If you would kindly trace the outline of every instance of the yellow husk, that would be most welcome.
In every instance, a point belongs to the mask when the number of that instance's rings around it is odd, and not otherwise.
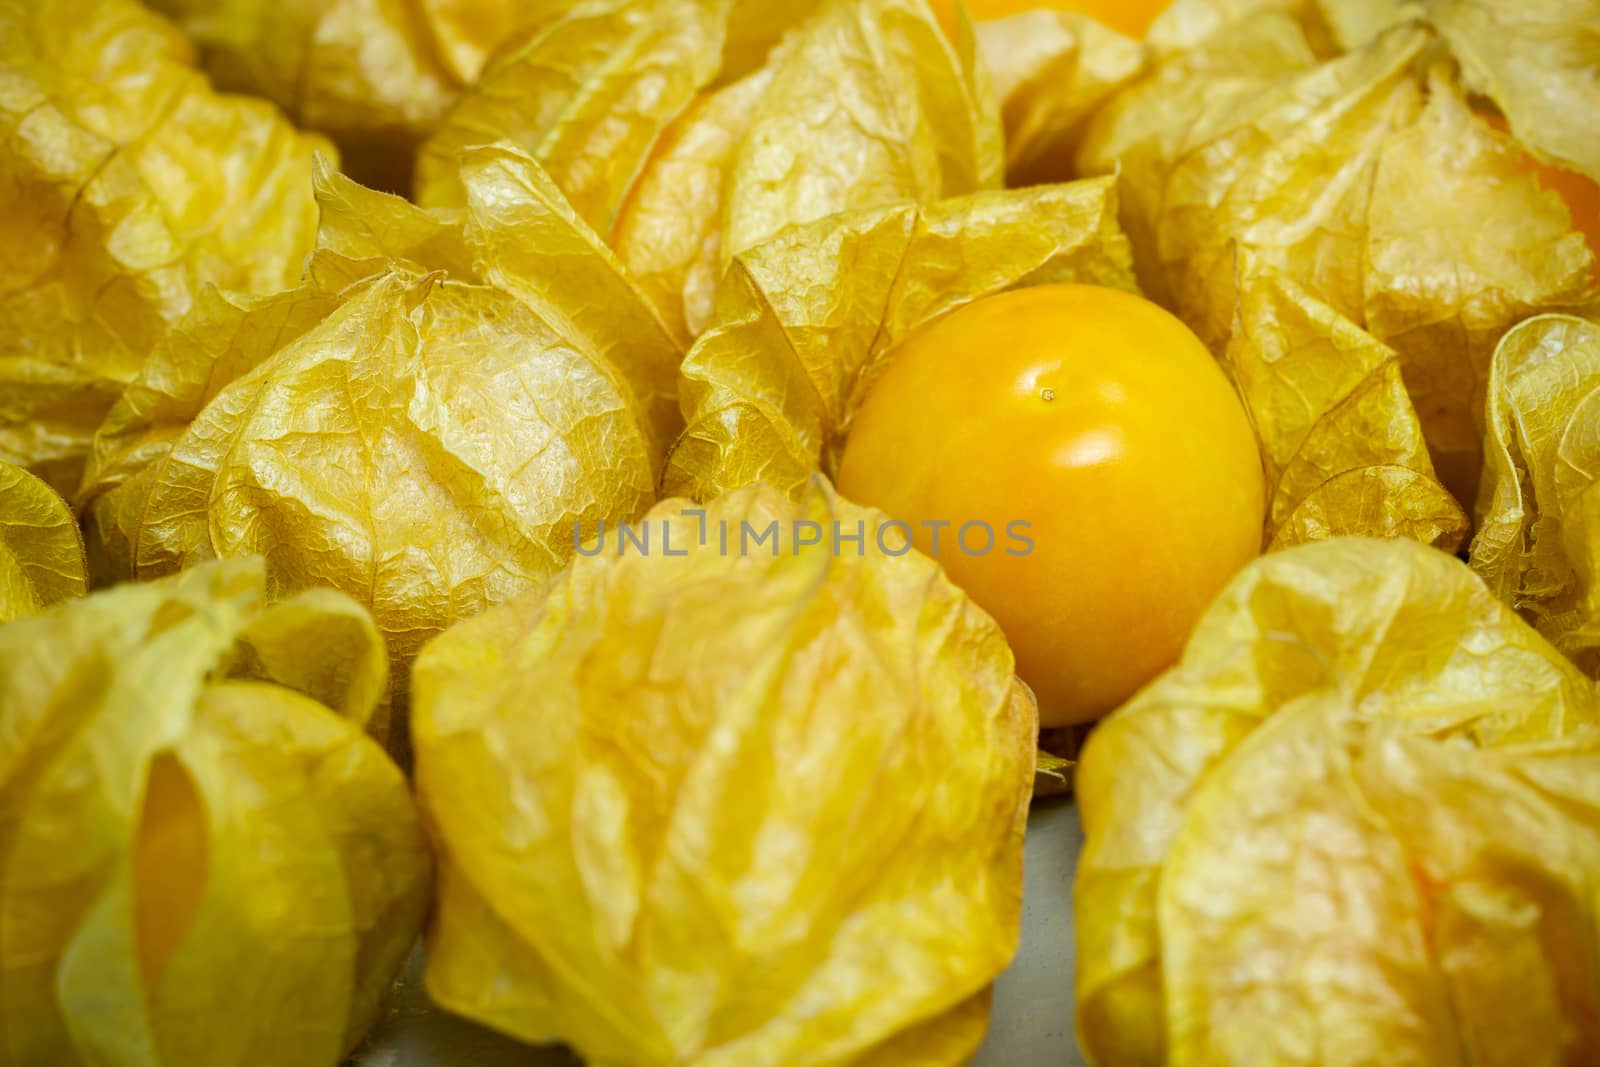
[[[1127,224],[1145,290],[1174,309],[1218,352],[1227,344],[1239,296],[1230,265],[1240,249],[1305,288],[1309,294],[1395,350],[1441,479],[1461,501],[1472,501],[1481,460],[1482,414],[1490,356],[1502,335],[1524,317],[1581,301],[1589,286],[1595,259],[1556,193],[1542,190],[1527,164],[1527,152],[1593,175],[1600,128],[1592,70],[1599,45],[1588,0],[1335,4],[1179,0],[1151,31],[1152,68],[1096,115],[1078,157],[1084,173],[1121,172]],[[1507,115],[1514,137],[1491,128],[1476,92]]]
[[[0,461],[0,623],[41,610],[61,600],[83,595],[87,590],[86,564],[82,539],[75,519],[65,501],[47,485],[23,469]]]
[[[1013,187],[1078,178],[1075,156],[1089,121],[1108,100],[1137,77],[1148,61],[1140,43],[1122,36],[1085,14],[1041,9],[1015,16],[985,21],[976,27],[981,55],[991,71],[1004,123],[1008,181]]]
[[[191,46],[173,26],[132,0],[0,0],[0,276],[0,460],[28,467],[66,495],[76,489],[91,434],[169,325],[180,318],[207,284],[260,294],[294,283],[314,242],[316,218],[309,171],[314,151],[333,151],[322,139],[298,133],[266,102],[217,94],[192,64]]]
[[[371,186],[398,191],[408,186],[415,146],[434,128],[460,93],[474,82],[497,47],[517,29],[550,21],[575,5],[569,0],[151,0],[151,5],[176,20],[201,47],[206,68],[223,88],[264,96],[283,108],[297,125],[325,133],[339,144],[351,173]]]
[[[666,322],[686,344],[705,326],[717,283],[734,256],[794,226],[846,211],[910,202],[927,203],[999,186],[1004,163],[997,109],[971,39],[952,46],[922,0],[837,0],[795,5],[668,0],[642,4],[616,1],[576,8],[565,17],[517,36],[446,119],[419,155],[416,193],[424,205],[459,204],[458,159],[464,148],[493,141],[512,142],[540,161],[583,216],[640,276]]]
[[[649,550],[612,528],[553,582],[455,627],[429,644],[417,662],[414,706],[419,796],[441,848],[441,896],[428,938],[428,990],[445,1006],[531,1043],[566,1041],[590,1062],[626,1067],[880,1067],[966,1063],[986,1029],[989,984],[1012,956],[1019,931],[1022,834],[1034,772],[1035,710],[998,628],[921,555],[877,547],[884,517],[846,503],[818,479],[795,502],[764,486],[738,491],[699,509],[684,500],[662,502],[644,521]],[[833,525],[863,542],[833,546]]]
[[[1078,1034],[1093,1063],[1177,1067],[1263,1056],[1276,1065],[1587,1062],[1600,1052],[1592,944],[1600,836],[1593,782],[1600,781],[1600,699],[1593,684],[1456,559],[1414,542],[1344,538],[1264,556],[1239,576],[1201,620],[1180,663],[1098,727],[1077,767],[1077,787],[1087,838],[1075,888]]]
[[[483,148],[465,161],[469,204],[462,211],[431,213],[323,170],[318,179],[322,244],[302,287],[260,299],[210,292],[167,337],[101,429],[81,500],[94,568],[106,578],[148,578],[212,557],[263,554],[274,592],[332,585],[370,607],[389,644],[401,693],[410,659],[432,633],[553,575],[599,522],[634,518],[653,502],[658,470],[678,423],[673,387],[680,352],[619,265],[532,161],[509,149]]]
[[[0,1046],[8,1063],[78,1067],[335,1067],[377,1018],[383,996],[414,941],[430,893],[430,861],[405,780],[364,729],[387,686],[382,641],[365,610],[325,589],[269,604],[260,560],[209,564],[167,581],[118,587],[0,627],[0,1015]]]
[[[1255,427],[1270,488],[1266,541],[1271,550],[1338,536],[1408,537],[1453,553],[1462,545],[1470,524],[1465,512],[1436,478],[1416,412],[1403,382],[1397,354],[1275,271],[1243,256],[1239,264],[1239,310],[1223,359]]]
[[[788,493],[800,490],[815,470],[834,473],[853,412],[898,342],[929,321],[974,299],[1018,285],[1076,282],[1134,288],[1127,243],[1116,223],[1116,194],[1110,179],[1010,192],[987,192],[921,207],[914,203],[839,215],[797,228],[737,257],[721,290],[714,324],[697,342],[684,362],[680,389],[687,427],[669,456],[663,493],[704,500],[757,480]]]
[[[1592,676],[1600,677],[1600,325],[1574,316],[1546,316],[1529,321],[1508,334],[1496,352],[1490,371],[1485,471],[1481,490],[1479,530],[1472,546],[1471,564],[1503,600],[1519,609],[1552,642]]]

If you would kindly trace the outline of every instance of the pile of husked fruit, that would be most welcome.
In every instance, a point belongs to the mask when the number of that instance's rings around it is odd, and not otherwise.
[[[428,992],[441,1007],[530,1044],[565,1044],[595,1067],[940,1067],[968,1062],[987,1032],[992,984],[1019,947],[1023,845],[1035,793],[1074,791],[1087,840],[1074,883],[1076,1036],[1099,1067],[1576,1067],[1600,1061],[1600,0],[287,0],[0,0],[0,1067],[335,1067],[360,1049],[420,934]]]

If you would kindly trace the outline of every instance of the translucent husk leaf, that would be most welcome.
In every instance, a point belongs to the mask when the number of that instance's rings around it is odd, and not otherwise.
[[[1147,42],[1164,57],[1201,46],[1267,14],[1287,16],[1298,23],[1303,33],[1313,40],[1319,55],[1328,56],[1337,52],[1358,50],[1397,25],[1425,20],[1445,6],[1432,0],[1174,0],[1156,19],[1147,36]]]
[[[1600,181],[1600,82],[1594,75],[1600,64],[1600,14],[1591,0],[1427,0],[1426,16],[1437,26],[1463,68],[1463,77],[1473,90],[1491,98],[1505,114],[1517,139],[1543,157]]]
[[[952,46],[922,0],[833,0],[779,10],[779,5],[663,0],[656,4],[604,3],[576,7],[566,18],[531,30],[506,49],[420,154],[417,196],[426,205],[460,204],[459,173],[464,150],[492,141],[514,144],[539,160],[582,215],[636,272],[674,335],[686,342],[704,328],[718,282],[732,257],[790,227],[845,211],[958,196],[999,185],[1004,161],[998,113],[971,38]]]
[[[258,1067],[336,1064],[367,1031],[421,924],[430,889],[430,860],[403,776],[361,727],[386,687],[383,644],[369,616],[346,598],[324,591],[269,604],[260,560],[210,564],[162,582],[121,586],[0,628],[0,911],[7,937],[0,944],[0,1046],[14,1062],[58,1065]]]
[[[1078,1031],[1093,1062],[1135,1065],[1218,1062],[1237,1038],[1251,1038],[1283,1063],[1375,1062],[1359,1054],[1376,1035],[1452,1038],[1404,1005],[1407,974],[1372,971],[1386,959],[1372,944],[1405,944],[1407,894],[1378,893],[1381,902],[1333,914],[1319,893],[1365,892],[1377,852],[1337,823],[1360,794],[1324,777],[1336,753],[1323,742],[1295,742],[1260,761],[1250,755],[1308,716],[1312,726],[1409,735],[1425,745],[1488,749],[1560,742],[1592,746],[1600,720],[1600,697],[1590,681],[1455,558],[1414,542],[1340,538],[1265,556],[1241,574],[1202,618],[1180,663],[1095,730],[1078,765],[1077,788],[1087,839],[1076,886]],[[1452,819],[1479,805],[1456,789],[1440,790],[1416,821]],[[1547,841],[1551,849],[1593,832],[1591,814],[1568,811],[1570,827]],[[1218,922],[1225,922],[1243,959],[1208,956]],[[1238,814],[1227,821],[1230,844],[1201,855],[1223,830],[1205,815],[1217,803]],[[1438,980],[1439,958],[1452,961],[1456,932],[1439,929],[1429,976]],[[1476,822],[1456,840],[1473,846],[1511,828]],[[1260,999],[1230,998],[1230,981],[1249,974]],[[1369,819],[1403,821],[1405,812],[1370,801]],[[1348,851],[1352,864],[1318,874],[1330,850]],[[1272,879],[1247,885],[1249,864],[1268,864]],[[1337,922],[1345,936],[1315,939],[1328,922]],[[1292,866],[1294,849],[1303,847],[1307,867]],[[1309,1034],[1324,1034],[1327,1045],[1305,1045]],[[1319,943],[1345,962],[1317,955]],[[1253,818],[1293,825],[1252,826]],[[1394,1062],[1457,1063],[1402,1057]]]
[[[463,623],[431,642],[417,662],[414,705],[419,793],[442,850],[441,897],[428,938],[428,989],[443,1005],[531,1042],[567,1041],[590,1061],[621,1065],[958,1065],[973,1053],[986,1025],[989,984],[1014,952],[1019,918],[1022,831],[1034,772],[1035,710],[998,628],[920,554],[889,555],[875,546],[881,515],[848,504],[818,480],[795,502],[766,487],[749,487],[698,509],[685,500],[663,502],[630,536],[647,530],[648,555],[618,529],[609,530],[552,583]],[[866,535],[860,552],[827,543],[832,523]],[[813,544],[804,523],[825,533]]]
[[[767,62],[771,53],[788,34],[811,17],[826,0],[737,0],[730,11],[725,40],[723,68],[719,76],[719,85],[743,79]]]
[[[1453,554],[1462,544],[1471,525],[1463,509],[1436,479],[1418,418],[1405,387],[1396,353],[1311,296],[1304,288],[1247,258],[1240,263],[1238,319],[1222,356],[1260,439],[1269,487],[1267,538],[1273,549],[1336,536],[1413,537]]]
[[[802,489],[816,470],[833,473],[855,407],[897,343],[921,325],[973,299],[1019,285],[1074,281],[1133,289],[1128,247],[1118,225],[1114,182],[1104,179],[1014,192],[988,192],[922,207],[912,204],[840,215],[790,231],[737,257],[719,296],[715,325],[702,336],[684,362],[679,394],[688,425],[668,459],[663,492],[703,500],[758,480],[787,493]]]
[[[1158,20],[1149,37],[1151,45],[1165,54],[1188,49],[1267,11],[1293,16],[1316,41],[1320,53],[1361,48],[1396,26],[1421,20],[1437,29],[1462,69],[1463,79],[1474,93],[1490,98],[1508,116],[1518,141],[1545,159],[1593,177],[1600,177],[1600,93],[1591,73],[1600,61],[1600,41],[1593,0],[1238,0],[1177,0]]]
[[[1590,780],[1600,771],[1600,743],[1589,737],[1491,750],[1441,742],[1370,721],[1333,701],[1310,699],[1285,708],[1244,741],[1193,793],[1163,872],[1158,901],[1172,1065],[1263,1059],[1290,1067],[1364,1063],[1483,1065],[1590,1063],[1600,1051],[1596,985],[1600,964],[1588,935],[1596,919],[1593,883],[1600,866],[1600,813]]]
[[[1241,247],[1397,351],[1440,478],[1460,499],[1472,500],[1481,457],[1481,410],[1489,357],[1503,332],[1525,317],[1578,302],[1587,289],[1594,258],[1556,193],[1544,191],[1527,167],[1523,144],[1495,131],[1473,107],[1453,65],[1434,56],[1454,39],[1417,20],[1395,24],[1346,54],[1319,62],[1332,43],[1280,4],[1245,4],[1251,14],[1218,15],[1219,4],[1184,4],[1165,32],[1192,45],[1172,53],[1096,118],[1079,158],[1087,173],[1123,169],[1127,223],[1146,290],[1175,308],[1215,349],[1226,345],[1238,296],[1229,263]]]
[[[0,459],[30,468],[63,493],[75,491],[92,432],[168,325],[180,318],[205,284],[261,293],[293,283],[313,242],[316,218],[309,176],[311,155],[326,142],[296,132],[269,104],[215,93],[191,64],[191,49],[174,27],[131,0],[3,0],[0,10],[0,197],[7,204],[0,221]]]
[[[743,140],[730,175],[725,214],[724,262],[791,227],[850,210],[884,206],[907,200],[923,204],[998,187],[1003,179],[1003,146],[997,106],[971,37],[952,46],[923,0],[827,0],[773,60],[773,79]]]
[[[1570,315],[1536,318],[1509,333],[1496,352],[1490,375],[1485,469],[1479,505],[1480,521],[1471,556],[1472,565],[1504,600],[1521,610],[1544,635],[1593,676],[1600,676],[1600,325]]]
[[[0,623],[39,611],[61,600],[82,595],[88,590],[83,542],[75,519],[66,502],[45,483],[19,467],[0,461]]]
[[[1315,6],[1316,12],[1328,26],[1339,47],[1345,50],[1352,50],[1368,43],[1393,26],[1422,17],[1428,0],[1320,0]]]
[[[1390,131],[1417,114],[1417,88],[1409,79],[1410,66],[1428,42],[1425,33],[1409,28],[1393,35],[1380,47],[1311,68],[1301,77],[1242,80],[1193,118],[1190,133],[1174,130],[1157,155],[1123,162],[1127,169],[1150,167],[1155,172],[1129,181],[1152,186],[1157,216],[1147,222],[1157,246],[1135,250],[1161,278],[1181,312],[1213,347],[1224,342],[1231,327],[1235,295],[1232,262],[1236,246],[1310,289],[1320,299],[1361,325],[1363,246],[1359,219],[1364,216],[1375,152]],[[1290,34],[1281,20],[1273,19],[1274,33]],[[1355,157],[1349,164],[1340,159],[1341,149]],[[1291,223],[1291,208],[1302,215]]]
[[[1082,730],[1078,728],[1044,729],[1040,737],[1034,792],[1035,797],[1055,796],[1070,793],[1073,785],[1073,772],[1081,745]]]
[[[687,346],[713,322],[717,290],[723,276],[723,220],[727,175],[773,78],[772,68],[761,68],[740,81],[703,95],[665,131],[620,213],[612,240],[618,254],[678,337]]]
[[[434,214],[325,171],[319,175],[323,243],[301,288],[254,300],[211,291],[167,338],[101,429],[81,501],[96,571],[109,578],[151,578],[209,558],[262,554],[274,591],[332,586],[367,604],[387,638],[403,693],[404,668],[429,636],[554,574],[598,523],[633,518],[650,506],[664,448],[678,422],[669,388],[679,352],[610,254],[530,160],[506,148],[469,153],[467,208]]]
[[[415,193],[419,202],[433,207],[464,204],[458,158],[465,149],[496,142],[511,142],[538,159],[584,219],[601,234],[609,233],[620,205],[661,133],[718,74],[730,0],[614,0],[577,5],[563,17],[531,26],[508,42],[472,88],[453,108],[419,152]]]
[[[1268,543],[1268,551],[1340,536],[1366,536],[1409,539],[1454,553],[1464,542],[1469,526],[1460,504],[1433,476],[1402,465],[1377,465],[1354,468],[1333,476],[1300,501],[1277,526]]]
[[[1044,9],[985,22],[977,27],[980,50],[992,73],[1005,129],[1007,176],[1012,186],[1069,180],[1077,176],[1075,156],[1087,122],[1118,91],[1138,76],[1145,62],[1143,47],[1085,14]]]
[[[1392,140],[1377,169],[1369,218],[1366,328],[1401,351],[1406,374],[1442,475],[1468,501],[1482,460],[1482,417],[1489,360],[1503,332],[1530,314],[1578,300],[1588,287],[1595,258],[1557,195],[1542,190],[1525,168],[1522,148],[1489,128],[1437,74],[1431,81],[1429,101],[1414,127]],[[1426,195],[1415,175],[1437,176]]]
[[[351,173],[371,185],[396,191],[408,187],[416,145],[435,128],[459,94],[476,80],[491,55],[514,31],[562,16],[572,0],[152,0],[152,6],[172,16],[201,47],[206,67],[222,87],[268,97],[286,111],[298,125],[325,132],[340,144]]]
[[[572,210],[551,178],[532,160],[511,148],[496,146],[462,153],[462,171],[467,181],[470,227],[477,271],[489,283],[513,295],[585,351],[614,371],[642,417],[653,475],[683,422],[677,405],[677,375],[684,351],[664,326],[645,294],[600,238]]]
[[[1348,11],[1350,19],[1371,20],[1377,10],[1383,19],[1383,29],[1394,24],[1393,9],[1399,6],[1396,0],[1334,0],[1332,4],[1314,0],[1174,0],[1153,19],[1145,43],[1165,62],[1191,50],[1203,50],[1217,39],[1228,39],[1240,28],[1262,25],[1281,17],[1291,20],[1299,27],[1301,38],[1312,37],[1320,54],[1324,54],[1335,45],[1330,35]],[[1340,44],[1347,48],[1352,45],[1341,40]]]
[[[1095,115],[1083,135],[1078,162],[1081,173],[1118,173],[1123,222],[1135,247],[1135,262],[1143,291],[1166,306],[1174,306],[1171,282],[1158,255],[1159,222],[1165,205],[1167,170],[1193,139],[1244,110],[1275,86],[1313,68],[1318,60],[1303,26],[1288,15],[1270,13],[1227,25],[1226,32],[1160,56],[1160,62],[1147,64],[1145,74],[1110,99]],[[1179,0],[1152,27],[1152,42],[1168,18],[1191,12],[1196,5]]]

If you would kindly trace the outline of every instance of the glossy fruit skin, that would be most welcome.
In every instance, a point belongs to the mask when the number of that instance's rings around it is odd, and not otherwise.
[[[999,621],[1016,653],[1019,673],[1039,697],[1041,722],[1048,727],[1090,721],[1116,708],[1176,659],[1203,609],[1231,577],[1260,551],[1264,516],[1264,481],[1255,434],[1230,383],[1202,343],[1176,317],[1135,295],[1091,286],[1052,284],[977,300],[919,331],[895,351],[859,406],[846,441],[837,481],[843,494],[912,525],[918,549],[937,556],[952,578]],[[997,535],[987,555],[981,526],[957,541],[961,525],[987,522]],[[949,522],[935,551],[933,522]]]
[[[1172,0],[966,0],[966,7],[974,22],[1002,18],[1041,8],[1085,14],[1127,36],[1142,40],[1157,15],[1169,5]],[[948,31],[956,26],[956,0],[930,0],[938,18]]]

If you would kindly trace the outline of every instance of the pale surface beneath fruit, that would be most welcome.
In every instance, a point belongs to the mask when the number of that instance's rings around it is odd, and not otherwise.
[[[1070,1029],[1072,966],[1075,942],[1071,924],[1070,885],[1083,839],[1074,803],[1066,799],[1039,801],[1031,817],[1026,853],[1022,946],[1016,961],[998,982],[990,1037],[971,1067],[1084,1067]],[[577,1067],[581,1062],[563,1050],[528,1048],[438,1011],[429,1003],[420,985],[419,960],[415,958],[402,978],[388,1016],[352,1067]]]

